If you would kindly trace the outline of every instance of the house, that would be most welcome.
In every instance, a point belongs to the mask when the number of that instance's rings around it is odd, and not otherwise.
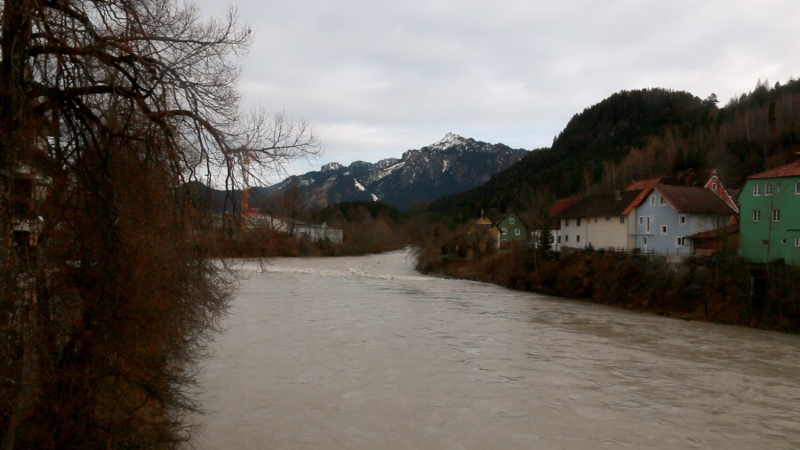
[[[713,170],[710,177],[704,186],[706,189],[710,189],[720,197],[738,214],[739,210],[736,201],[736,195],[738,195],[738,191],[727,191],[719,179],[715,170]]]
[[[264,214],[253,210],[249,210],[245,213],[247,220],[247,225],[248,229],[253,230],[259,229],[274,232],[288,233],[290,228],[288,224],[289,220],[282,220],[268,214]]]
[[[789,265],[800,265],[800,160],[793,163],[747,177],[746,181],[738,198],[740,211],[739,224],[739,245],[738,252],[747,262],[764,263],[781,258]]]
[[[635,230],[636,248],[663,254],[693,254],[692,240],[686,237],[707,232],[728,226],[731,222],[731,217],[736,211],[718,194],[716,189],[693,186],[678,186],[657,184],[646,192],[636,210],[636,226]]]
[[[563,199],[556,201],[554,205],[550,208],[549,215],[551,222],[550,232],[551,236],[551,251],[556,252],[561,252],[561,221],[558,216],[564,211],[572,206],[581,199],[577,198],[575,199]],[[543,230],[535,230],[532,234],[532,241],[538,245],[539,237]]]
[[[632,250],[635,245],[635,214],[636,207],[645,191],[639,190],[631,190],[622,192],[594,195],[583,197],[573,205],[557,215],[560,220],[561,238],[561,250],[587,248],[615,250]]]
[[[486,251],[487,242],[496,249],[500,247],[500,230],[494,222],[482,210],[481,215],[469,231],[469,234],[478,238],[480,242],[478,242],[478,248],[481,253]]]
[[[724,250],[734,255],[738,248],[739,228],[738,223],[734,223],[725,227],[688,236],[684,238],[690,240],[695,255],[711,256]]]
[[[500,248],[504,247],[508,245],[512,242],[527,242],[529,233],[528,232],[529,228],[525,222],[513,213],[508,213],[498,221],[496,226],[500,229]]]
[[[330,228],[325,222],[321,225],[310,224],[295,220],[292,224],[291,229],[291,234],[298,238],[307,238],[315,242],[324,241],[328,241],[339,244],[343,243],[343,230]]]

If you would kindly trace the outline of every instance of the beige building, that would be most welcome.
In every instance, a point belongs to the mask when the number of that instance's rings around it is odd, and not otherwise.
[[[588,248],[625,251],[635,249],[635,221],[636,207],[642,200],[645,191],[637,190],[614,193],[586,196],[559,214],[561,234],[561,249],[583,249]]]

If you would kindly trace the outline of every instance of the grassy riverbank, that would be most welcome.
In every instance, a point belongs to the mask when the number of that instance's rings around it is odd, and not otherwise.
[[[680,265],[669,265],[662,259],[642,256],[595,252],[578,252],[559,260],[537,260],[535,253],[527,248],[516,248],[467,258],[421,249],[416,266],[420,272],[488,282],[514,289],[538,292],[679,318],[747,326],[793,333],[800,332],[800,269],[777,263],[762,267],[754,268],[734,257],[691,259]]]

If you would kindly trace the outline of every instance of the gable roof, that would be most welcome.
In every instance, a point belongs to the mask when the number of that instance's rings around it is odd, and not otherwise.
[[[650,188],[662,181],[662,178],[654,178],[652,179],[635,181],[626,187],[626,191],[638,190],[642,190]]]
[[[759,173],[746,177],[748,179],[778,178],[783,177],[791,177],[800,176],[800,160],[799,160],[792,163]]]
[[[563,199],[559,200],[551,207],[550,212],[550,217],[557,217],[564,211],[572,206],[580,200],[579,198],[577,199]]]
[[[525,228],[530,228],[524,220],[514,213],[513,212],[509,212],[504,215],[501,219],[497,221],[496,225],[498,226],[507,218],[514,218],[518,220],[521,224],[525,226]]]
[[[717,194],[710,190],[702,187],[695,187],[663,185],[657,185],[653,188],[660,193],[677,213],[728,215],[735,214],[735,211],[721,198]]]
[[[618,194],[612,193],[587,196],[582,198],[572,206],[560,213],[557,217],[562,218],[608,217],[613,216],[621,216],[626,215],[633,208],[629,208],[636,200],[643,191],[639,190],[633,191],[625,191]]]

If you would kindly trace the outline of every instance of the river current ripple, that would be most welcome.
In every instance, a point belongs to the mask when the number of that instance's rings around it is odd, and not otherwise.
[[[672,319],[535,294],[512,291],[482,283],[422,276],[413,271],[413,260],[403,252],[351,258],[277,259],[264,266],[249,262],[225,326],[214,345],[214,356],[202,363],[200,400],[207,414],[197,419],[201,425],[193,444],[200,449],[719,449],[800,449],[800,336]]]

